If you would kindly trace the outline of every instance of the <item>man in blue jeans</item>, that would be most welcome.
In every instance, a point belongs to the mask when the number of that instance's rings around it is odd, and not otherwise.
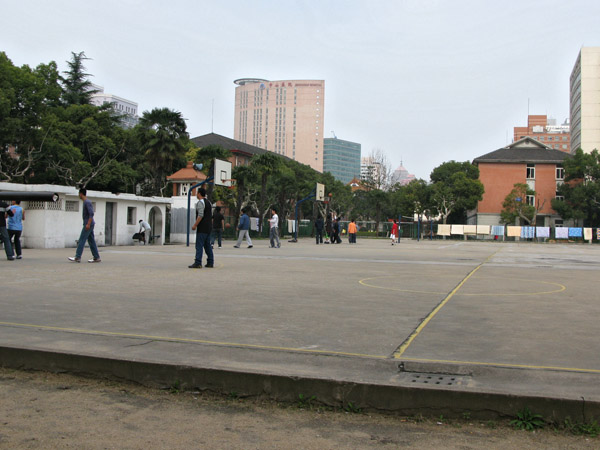
[[[244,238],[246,238],[248,244],[248,248],[253,248],[252,241],[249,234],[250,222],[249,216],[247,214],[247,208],[242,209],[242,214],[239,220],[237,228],[239,232],[237,242],[234,248],[239,248],[241,243]]]
[[[196,250],[194,263],[187,267],[195,269],[202,269],[203,250],[206,251],[207,259],[206,268],[214,268],[214,255],[210,242],[210,238],[212,227],[212,206],[210,202],[206,197],[206,190],[203,188],[198,188],[197,193],[198,201],[196,205],[196,220],[191,229],[196,231],[196,237],[195,248]]]
[[[69,261],[80,263],[86,240],[89,244],[89,246],[92,253],[93,259],[88,260],[89,263],[97,263],[101,262],[100,257],[94,236],[94,227],[95,223],[93,218],[94,214],[93,206],[91,202],[87,197],[87,190],[83,188],[79,190],[79,197],[83,202],[83,209],[82,213],[83,221],[83,228],[80,235],[75,257],[68,257]]]

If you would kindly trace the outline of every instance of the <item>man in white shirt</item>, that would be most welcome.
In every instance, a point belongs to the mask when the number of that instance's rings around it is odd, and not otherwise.
[[[270,249],[275,247],[280,248],[280,245],[278,229],[278,216],[275,209],[271,209],[272,216],[269,221],[270,225]],[[277,245],[274,245],[276,241]]]
[[[139,220],[140,228],[139,233],[143,235],[144,237],[144,242],[145,244],[150,241],[151,234],[150,236],[151,231],[151,227],[150,227],[149,223],[144,220]]]

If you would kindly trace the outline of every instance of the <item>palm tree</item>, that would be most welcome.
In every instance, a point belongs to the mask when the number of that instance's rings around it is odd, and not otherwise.
[[[162,195],[167,185],[166,176],[185,164],[185,158],[186,146],[189,136],[186,130],[186,124],[180,113],[166,108],[156,108],[149,112],[145,111],[136,129],[141,143],[141,148],[145,150],[145,157],[153,172],[154,193]]]

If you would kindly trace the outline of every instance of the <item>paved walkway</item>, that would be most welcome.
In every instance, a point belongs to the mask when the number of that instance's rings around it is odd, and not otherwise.
[[[294,244],[283,241],[281,249],[268,249],[268,241],[256,240],[254,247],[235,249],[229,240],[223,249],[216,249],[216,269],[188,270],[193,260],[193,247],[175,246],[102,247],[102,264],[70,263],[66,260],[75,249],[25,250],[23,261],[0,261],[3,293],[0,297],[0,360],[4,366],[87,372],[161,385],[170,384],[294,400],[301,394],[329,403],[405,412],[441,411],[450,414],[467,410],[480,414],[513,414],[525,405],[552,417],[600,417],[600,355],[598,351],[600,300],[597,283],[600,260],[600,247],[587,245],[446,241],[405,241],[394,247],[386,240],[359,240],[356,245],[316,245],[309,238]]]

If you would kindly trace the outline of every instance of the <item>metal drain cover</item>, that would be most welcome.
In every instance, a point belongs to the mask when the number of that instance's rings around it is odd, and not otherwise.
[[[466,385],[470,377],[466,376],[441,374],[426,373],[404,372],[402,376],[404,380],[410,383],[421,384],[425,384],[433,386],[447,386]]]

